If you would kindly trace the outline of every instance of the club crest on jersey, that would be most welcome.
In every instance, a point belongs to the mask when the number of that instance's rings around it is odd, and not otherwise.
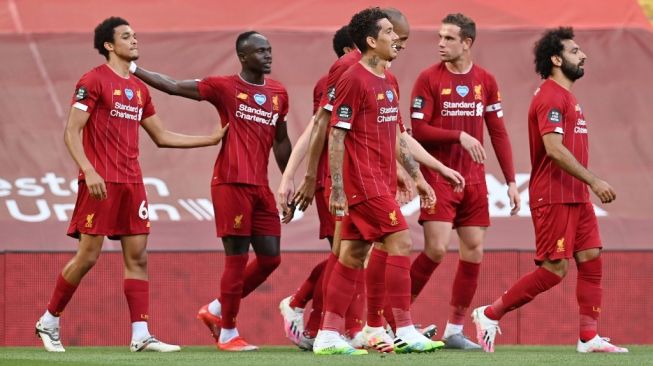
[[[141,93],[141,90],[140,89],[136,91],[136,95],[138,100],[138,104],[141,105],[143,105]]]
[[[394,95],[392,91],[391,90],[387,90],[385,93],[389,101],[392,102],[394,99]]]
[[[460,85],[456,87],[456,91],[460,96],[464,98],[469,92],[469,87],[468,87],[464,85]]]
[[[418,109],[418,110],[423,108],[424,100],[424,98],[420,96],[418,96],[414,98],[412,106],[413,109]]]
[[[397,226],[399,223],[397,215],[396,210],[391,211],[388,216],[390,220],[390,225],[393,226]]]
[[[279,103],[278,99],[279,99],[277,95],[275,95],[272,97],[273,111],[279,111]]]
[[[477,100],[482,100],[482,87],[480,84],[474,86],[474,99]]]
[[[125,96],[131,101],[134,96],[134,92],[130,89],[129,88],[125,88],[124,90],[125,92]]]
[[[254,97],[255,102],[259,105],[261,106],[266,102],[267,98],[265,95],[261,94],[255,94]]]
[[[75,99],[78,101],[80,101],[86,98],[88,94],[88,93],[85,87],[84,88],[83,86],[78,88],[75,95]]]

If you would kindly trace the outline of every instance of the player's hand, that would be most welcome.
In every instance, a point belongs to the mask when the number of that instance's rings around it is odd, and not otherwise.
[[[397,169],[397,190],[396,199],[399,204],[402,205],[410,201],[413,197],[412,180],[403,168],[398,166]]]
[[[430,208],[434,206],[436,202],[436,198],[435,193],[432,187],[422,178],[415,182],[416,188],[420,198],[420,203],[421,208]]]
[[[311,176],[305,176],[296,192],[292,200],[293,204],[301,211],[305,211],[306,208],[311,204],[315,194],[316,186],[316,178]]]
[[[93,169],[84,172],[85,180],[89,193],[93,199],[99,200],[103,200],[107,198],[107,192],[106,185],[104,179]]]
[[[515,182],[510,182],[508,185],[508,189],[507,193],[510,201],[511,208],[510,215],[513,216],[517,214],[520,210],[521,206],[521,199]]]
[[[280,184],[277,190],[276,197],[277,204],[280,206],[282,212],[285,216],[285,212],[289,209],[289,206],[293,205],[292,198],[295,192],[294,182],[290,179],[286,179],[282,177]]]
[[[460,136],[460,142],[463,147],[469,152],[474,162],[482,164],[486,158],[486,153],[480,141],[463,131]]]
[[[450,168],[445,168],[443,171],[439,172],[441,176],[447,180],[448,182],[452,184],[454,188],[454,192],[461,192],[464,190],[465,182],[464,177],[457,171]]]
[[[214,143],[214,144],[218,144],[222,139],[226,133],[229,126],[229,123],[225,124],[227,125],[222,126],[219,124],[216,126],[211,135],[211,138]]]
[[[607,182],[600,179],[596,178],[590,187],[596,196],[600,199],[602,203],[610,203],[616,199],[616,194],[614,190]]]
[[[295,210],[295,206],[291,204],[286,206],[287,207],[283,209],[281,222],[285,224],[291,222],[294,216]]]
[[[332,187],[329,202],[329,209],[332,215],[342,217],[348,214],[348,205],[345,193],[343,187]]]

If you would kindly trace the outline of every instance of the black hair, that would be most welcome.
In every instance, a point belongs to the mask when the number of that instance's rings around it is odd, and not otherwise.
[[[115,39],[114,38],[115,28],[122,25],[130,25],[125,19],[118,17],[109,17],[96,26],[94,33],[94,48],[102,55],[108,60],[109,58],[109,52],[104,46],[104,42],[114,43]]]
[[[256,34],[260,34],[259,32],[255,31],[249,31],[239,34],[236,40],[236,49],[237,53],[240,53],[244,44],[251,36]]]
[[[367,37],[372,37],[376,39],[381,28],[378,24],[378,21],[384,18],[388,19],[388,15],[378,7],[374,7],[365,9],[357,13],[352,17],[348,26],[350,35],[354,43],[362,53],[368,50]]]
[[[462,40],[469,38],[474,42],[476,37],[476,26],[474,21],[470,18],[461,13],[457,13],[453,14],[449,14],[442,19],[442,23],[447,24],[452,24],[460,27],[460,35]]]
[[[546,79],[551,75],[553,67],[553,62],[551,61],[551,57],[556,55],[561,56],[564,49],[563,40],[574,40],[574,32],[572,27],[558,27],[560,28],[550,29],[545,31],[540,39],[534,44],[534,57],[535,71],[540,75],[542,79]]]
[[[349,33],[347,24],[338,30],[334,35],[332,43],[333,43],[333,48],[338,57],[342,57],[345,53],[344,48],[347,47],[354,48],[355,46]]]

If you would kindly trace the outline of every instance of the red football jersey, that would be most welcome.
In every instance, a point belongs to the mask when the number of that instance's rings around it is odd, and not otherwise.
[[[345,140],[345,155],[343,165],[344,187],[348,202],[351,205],[382,195],[394,195],[396,191],[396,155],[395,151],[397,127],[401,122],[396,79],[386,72],[386,77],[380,77],[367,70],[359,62],[344,72],[336,87],[337,91],[330,126],[348,130]]]
[[[328,79],[328,74],[326,74],[319,79],[315,85],[313,91],[313,114],[315,114],[320,106],[320,102],[325,91],[327,87],[326,87]]]
[[[422,71],[415,83],[411,98],[411,116],[413,135],[433,156],[449,167],[461,173],[468,184],[485,183],[484,164],[477,164],[459,142],[460,133],[464,131],[483,143],[483,125],[486,124],[506,182],[515,182],[515,176],[510,143],[504,123],[500,95],[495,78],[485,70],[475,64],[466,74],[454,74],[447,69],[444,63],[438,63]],[[422,168],[422,173],[429,182],[444,181],[440,175],[427,168]]]
[[[255,185],[268,185],[268,162],[276,131],[277,124],[286,122],[286,116],[288,112],[288,93],[281,83],[271,79],[265,79],[264,85],[257,85],[246,82],[239,75],[208,77],[198,82],[199,91],[202,99],[208,101],[217,108],[222,125],[229,123],[229,129],[222,141],[222,145],[215,164],[212,181],[212,185],[223,183],[239,183]]]
[[[542,136],[549,133],[558,133],[563,134],[563,144],[574,156],[582,166],[587,167],[589,151],[588,140],[588,127],[581,108],[573,94],[552,80],[545,80],[536,91],[531,103],[528,116],[529,141],[532,169],[529,186],[530,207],[534,208],[549,204],[590,202],[588,186],[583,182],[569,174],[562,169],[547,156]]]
[[[344,55],[334,62],[329,70],[327,82],[325,90],[320,101],[320,106],[329,111],[332,111],[333,103],[336,96],[336,86],[340,78],[343,74],[346,71],[353,65],[357,63],[361,60],[362,55],[360,51],[356,49]]]
[[[83,129],[82,140],[85,154],[97,172],[106,182],[121,183],[142,183],[142,174],[138,160],[139,152],[139,130],[141,121],[155,114],[155,110],[148,90],[144,83],[133,75],[125,78],[113,71],[107,64],[102,64],[83,75],[76,85],[76,90],[71,103],[73,107],[91,114]],[[78,180],[84,180],[84,173],[80,170]]]

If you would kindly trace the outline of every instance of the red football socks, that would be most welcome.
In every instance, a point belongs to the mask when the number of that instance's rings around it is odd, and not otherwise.
[[[386,261],[388,257],[387,252],[374,248],[371,253],[366,270],[367,309],[367,324],[371,327],[379,327],[383,326],[384,322],[383,316],[386,296]]]
[[[305,308],[307,303],[312,299],[314,295],[314,291],[319,278],[324,270],[327,262],[327,258],[316,265],[311,272],[309,276],[302,284],[293,296],[290,302],[290,307],[295,308]]]
[[[485,315],[489,318],[495,320],[500,320],[503,315],[508,312],[514,310],[531,301],[539,294],[546,291],[561,282],[562,278],[555,274],[541,267],[522,277],[500,298],[496,300],[493,304],[485,309]]]
[[[47,306],[47,310],[53,315],[59,317],[64,310],[66,306],[72,297],[78,286],[73,285],[66,281],[64,277],[60,274],[59,274],[56,281],[55,287],[52,294]]]
[[[130,312],[130,316],[131,322],[148,321],[149,296],[149,283],[147,280],[131,279],[124,279],[124,294],[125,294]]]
[[[244,275],[244,280],[242,292],[242,298],[246,297],[263,283],[269,276],[279,265],[281,261],[281,256],[272,256],[256,255],[256,258],[246,267]]]
[[[344,320],[345,314],[354,296],[356,285],[356,279],[359,275],[362,269],[355,269],[346,267],[338,261],[334,266],[332,272],[331,277],[327,286],[327,294],[324,306],[325,310],[322,329],[340,332],[344,326]]]
[[[244,275],[248,260],[248,254],[230,255],[225,256],[225,267],[221,278],[220,285],[221,294],[219,299],[222,309],[222,327],[228,329],[232,329],[236,327],[236,317],[238,313],[243,291]]]
[[[365,270],[360,270],[355,280],[356,282],[355,292],[353,298],[345,315],[345,331],[350,337],[354,337],[357,333],[361,331],[365,322],[364,315],[366,302],[365,285]]]
[[[395,324],[395,329],[412,325],[410,313],[411,294],[410,296],[410,271],[411,265],[409,256],[393,256],[387,256],[386,267],[386,286],[387,302],[391,309]]]
[[[452,310],[449,317],[449,323],[459,325],[464,324],[464,318],[473,298],[477,288],[480,269],[480,263],[473,263],[459,260],[456,274],[453,282],[451,302]]]
[[[602,295],[601,278],[602,280],[602,260],[600,256],[596,258],[582,263],[577,263],[578,272],[576,294],[579,307],[580,320],[579,337],[583,342],[589,341],[597,335],[597,324],[601,309]]]
[[[322,292],[323,290],[323,312],[324,312],[329,281],[335,265],[338,261],[338,257],[332,252],[330,252],[327,261],[323,275]],[[320,328],[322,328],[323,323],[324,319],[323,315],[320,321]]]
[[[440,263],[439,262],[435,262],[431,259],[423,252],[421,252],[412,263],[410,271],[411,281],[411,301],[414,301],[415,299],[421,292],[429,280],[432,274]]]

